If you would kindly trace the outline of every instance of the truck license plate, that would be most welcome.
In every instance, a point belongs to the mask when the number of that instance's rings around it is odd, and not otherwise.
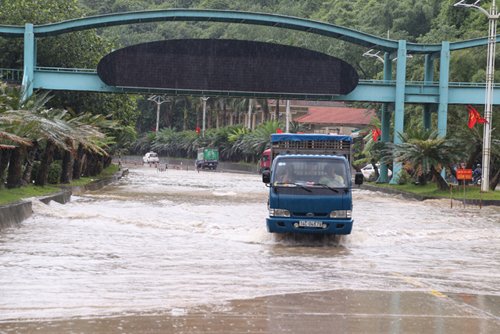
[[[303,220],[299,221],[299,227],[309,227],[318,228],[322,228],[323,224],[323,222],[321,221],[314,221]]]

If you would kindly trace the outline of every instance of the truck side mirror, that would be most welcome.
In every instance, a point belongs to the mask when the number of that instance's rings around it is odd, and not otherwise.
[[[271,174],[269,170],[264,170],[262,173],[262,182],[266,183],[266,184],[270,183]]]
[[[356,172],[355,175],[355,184],[358,185],[359,185],[363,184],[364,178],[363,174],[361,173],[363,172]]]

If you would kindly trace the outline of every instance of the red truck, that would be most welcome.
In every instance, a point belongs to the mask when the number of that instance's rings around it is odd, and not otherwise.
[[[271,157],[271,149],[266,149],[262,154],[260,159],[259,162],[259,173],[263,174],[262,173],[263,171],[270,170],[271,160],[270,155]]]

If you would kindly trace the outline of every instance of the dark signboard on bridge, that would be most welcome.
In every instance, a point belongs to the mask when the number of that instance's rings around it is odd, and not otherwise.
[[[115,51],[102,58],[97,67],[98,75],[107,85],[121,87],[138,87],[190,91],[257,93],[271,96],[279,94],[344,95],[352,91],[358,84],[358,74],[352,66],[339,59],[316,51],[284,45],[241,40],[195,39],[179,39],[153,42],[135,45]]]

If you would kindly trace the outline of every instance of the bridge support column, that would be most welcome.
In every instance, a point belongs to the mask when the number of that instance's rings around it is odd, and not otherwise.
[[[448,41],[443,41],[441,49],[440,65],[439,84],[439,94],[438,117],[438,132],[440,137],[445,137],[447,132],[447,113],[448,109],[449,87],[449,74],[450,52],[450,45]],[[441,169],[441,175],[444,179],[446,177],[445,168]]]
[[[398,136],[404,132],[404,113],[406,72],[406,40],[399,40],[398,46],[397,61],[396,82],[395,105],[395,110],[394,133],[393,144],[401,144],[401,138]],[[398,184],[399,180],[399,174],[402,168],[402,164],[399,162],[393,161],[393,175],[390,184]]]
[[[438,117],[438,130],[439,136],[444,137],[446,136],[447,128],[447,112],[448,108],[449,88],[449,82],[448,84],[449,76],[450,48],[450,45],[448,41],[443,41],[442,44],[440,62],[439,85],[439,94]]]
[[[424,68],[425,66],[424,79],[424,83],[428,84],[432,82],[433,81],[434,73],[434,59],[431,55],[427,54],[425,56],[425,61]],[[432,106],[429,104],[425,104],[424,106],[423,123],[425,129],[428,130],[432,127],[431,121],[431,116]]]
[[[390,123],[391,115],[388,109],[388,103],[382,103],[381,120],[381,141],[385,143],[390,141]],[[390,55],[387,51],[384,55],[384,67],[383,80],[388,81],[392,79],[392,62],[390,58]],[[380,167],[380,175],[378,179],[377,178],[377,183],[388,183],[388,167],[386,163],[381,162]]]
[[[25,25],[24,40],[24,48],[23,71],[22,90],[21,101],[23,102],[27,100],[33,93],[33,89],[34,69],[36,61],[36,44],[33,27],[34,24],[28,23]]]

